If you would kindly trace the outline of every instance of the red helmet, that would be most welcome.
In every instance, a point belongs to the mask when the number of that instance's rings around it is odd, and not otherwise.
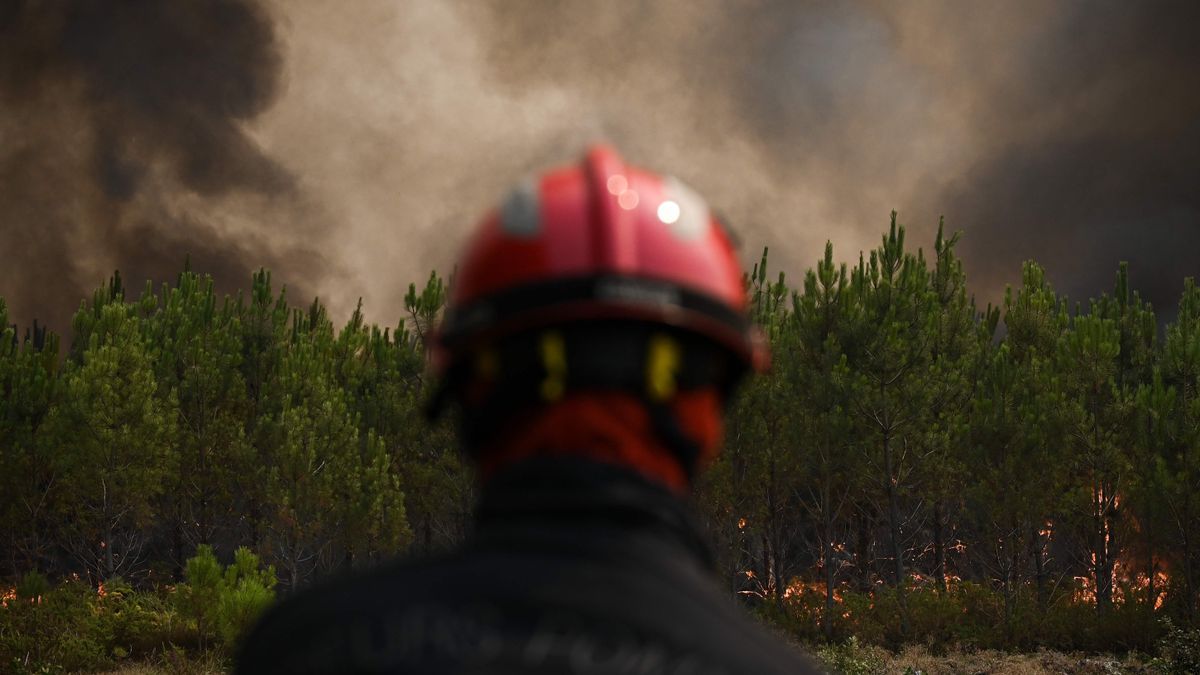
[[[726,232],[700,196],[679,181],[626,165],[611,148],[592,147],[581,165],[565,167],[519,184],[499,209],[489,214],[468,242],[459,265],[443,321],[434,339],[434,368],[443,375],[474,349],[504,337],[582,321],[613,320],[663,325],[706,338],[728,350],[744,369],[762,370],[767,360],[766,344],[749,321],[743,273]]]

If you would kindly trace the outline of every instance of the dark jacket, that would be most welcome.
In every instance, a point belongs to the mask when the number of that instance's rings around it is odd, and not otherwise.
[[[433,560],[396,563],[356,576],[319,585],[276,604],[252,633],[238,658],[237,673],[394,673],[465,674],[536,673],[614,675],[819,673],[805,658],[755,623],[716,583],[709,556],[681,500],[629,473],[582,462],[541,460],[516,467],[491,481],[479,505],[475,533],[459,551]]]

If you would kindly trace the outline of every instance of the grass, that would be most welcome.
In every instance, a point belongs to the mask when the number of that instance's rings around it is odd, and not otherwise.
[[[842,668],[846,675],[1057,675],[1065,673],[1089,675],[1150,675],[1158,672],[1149,665],[1149,659],[1136,653],[1120,657],[1112,655],[1093,655],[1047,651],[1022,654],[988,650],[965,652],[954,651],[941,655],[933,655],[923,646],[910,645],[895,655],[880,647],[855,645],[837,648],[840,658],[833,664],[826,658],[826,665]],[[123,664],[114,671],[115,675],[216,675],[227,672],[227,665],[213,657],[184,657],[179,654],[158,656],[154,661]],[[829,657],[829,649],[819,650],[823,657]]]
[[[887,654],[884,673],[910,673],[924,675],[946,675],[962,673],[986,673],[990,675],[1034,675],[1072,673],[1103,675],[1118,674],[1137,675],[1154,673],[1143,656],[1132,654],[1121,657],[1113,655],[1093,655],[1047,651],[1023,654],[986,650],[971,652],[952,652],[939,656],[932,655],[923,646],[909,646],[898,654]]]
[[[214,651],[198,655],[185,653],[181,649],[160,653],[150,660],[122,663],[111,672],[117,675],[218,675],[228,672],[229,664]]]

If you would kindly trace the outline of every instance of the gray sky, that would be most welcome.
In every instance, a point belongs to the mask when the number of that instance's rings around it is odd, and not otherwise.
[[[46,3],[0,0],[0,291],[22,323],[37,315],[60,327],[81,298],[118,266],[127,279],[171,279],[189,253],[195,269],[212,272],[225,290],[246,286],[250,270],[266,265],[304,302],[317,293],[343,318],[362,295],[371,320],[394,325],[406,286],[435,268],[449,272],[458,243],[478,218],[523,174],[575,159],[591,140],[614,142],[632,162],[678,176],[704,194],[740,234],[747,263],[770,245],[773,265],[797,279],[832,239],[837,257],[848,260],[876,244],[893,208],[910,228],[909,242],[928,247],[939,216],[966,234],[961,246],[972,288],[983,300],[995,300],[1029,257],[1044,263],[1055,286],[1081,299],[1109,289],[1119,259],[1131,260],[1133,283],[1161,307],[1173,307],[1184,276],[1200,274],[1200,4],[1189,2],[831,2],[682,0],[655,2],[447,2],[351,0],[223,0],[205,3]]]

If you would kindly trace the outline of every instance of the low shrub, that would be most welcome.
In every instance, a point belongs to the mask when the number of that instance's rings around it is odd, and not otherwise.
[[[235,552],[234,562],[223,570],[210,547],[202,545],[187,563],[185,571],[186,583],[179,585],[177,596],[180,612],[186,619],[194,623],[196,633],[203,648],[213,639],[228,649],[232,648],[257,617],[273,602],[276,577],[273,567],[262,568],[259,559],[248,548],[242,547]]]
[[[862,643],[854,636],[843,642],[821,646],[816,651],[816,656],[827,668],[844,675],[882,675],[887,672],[888,654],[882,648]]]
[[[0,663],[5,664],[13,673],[41,673],[80,670],[98,670],[112,665],[114,657],[109,644],[110,626],[106,624],[98,595],[90,585],[77,581],[69,581],[56,588],[40,590],[39,595],[28,597],[20,595],[0,610]]]
[[[1161,620],[1163,635],[1157,644],[1159,655],[1151,664],[1160,672],[1179,675],[1200,673],[1200,629],[1182,627],[1178,626],[1168,618]]]
[[[75,578],[53,586],[37,572],[25,575],[0,606],[0,672],[19,674],[106,670],[126,660],[158,659],[166,662],[195,663],[188,653],[189,649],[205,655],[211,645],[218,648],[217,654],[228,654],[246,629],[274,599],[275,572],[270,566],[264,569],[249,549],[239,549],[229,567],[221,567],[209,547],[202,547],[186,567],[187,582],[176,589],[168,587],[151,591],[137,591],[120,578],[111,578],[97,587]]]
[[[908,631],[902,631],[902,608],[895,588],[881,584],[868,591],[838,587],[829,635],[823,628],[825,594],[822,586],[793,581],[783,600],[766,598],[754,609],[761,618],[805,644],[841,643],[853,635],[861,642],[897,650],[906,645],[921,645],[935,655],[954,649],[965,650],[988,649],[1030,652],[1042,648],[1067,651],[1123,653],[1134,651],[1151,654],[1164,631],[1157,619],[1169,613],[1164,609],[1154,610],[1151,603],[1128,593],[1126,601],[1114,603],[1106,612],[1099,612],[1092,602],[1077,600],[1079,589],[1066,584],[1041,607],[1034,587],[1022,587],[1006,600],[999,590],[980,583],[954,581],[944,591],[935,584],[910,580],[904,597]]]
[[[262,569],[258,558],[248,548],[242,547],[235,551],[234,562],[226,569],[219,597],[217,612],[217,629],[225,644],[232,646],[250,628],[253,623],[274,600],[274,587],[277,581],[273,566]]]

